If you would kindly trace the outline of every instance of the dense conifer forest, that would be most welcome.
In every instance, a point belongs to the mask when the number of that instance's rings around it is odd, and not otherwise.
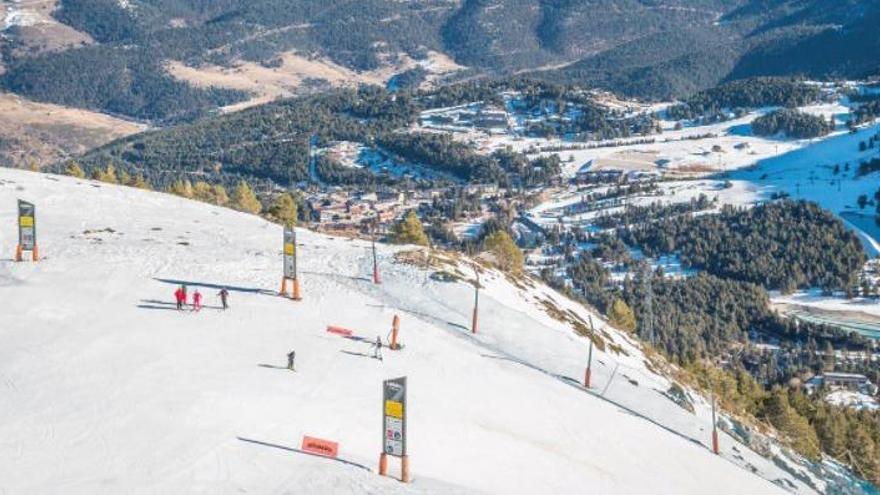
[[[742,209],[726,206],[716,215],[659,217],[650,224],[632,226],[619,230],[620,238],[629,245],[641,248],[649,256],[677,253],[685,266],[701,269],[720,277],[755,283],[767,288],[790,292],[799,288],[820,287],[826,290],[847,290],[855,285],[857,274],[865,262],[865,256],[858,238],[834,215],[809,202],[784,201],[764,204],[750,209]]]
[[[791,107],[803,106],[817,100],[820,95],[818,88],[795,79],[774,77],[761,77],[734,81],[697,93],[687,98],[682,104],[676,105],[668,109],[669,118],[675,120],[687,120],[701,117],[713,120],[726,112],[770,106]]]
[[[823,136],[833,131],[835,126],[833,120],[828,120],[822,116],[808,114],[794,109],[780,109],[761,116],[755,119],[751,124],[754,134],[761,136],[772,136],[783,133],[786,137],[798,139],[808,139]]]

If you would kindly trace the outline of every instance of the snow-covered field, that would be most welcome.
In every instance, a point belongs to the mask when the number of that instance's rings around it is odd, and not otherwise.
[[[830,403],[836,405],[856,408],[857,409],[868,409],[873,410],[880,409],[880,404],[878,404],[876,397],[853,391],[843,390],[839,390],[830,393],[826,396],[826,400]]]
[[[539,284],[517,285],[491,270],[481,275],[480,334],[468,333],[473,290],[467,282],[437,282],[412,265],[394,262],[396,248],[380,246],[383,285],[373,285],[368,278],[371,258],[367,243],[298,231],[303,301],[295,302],[275,296],[280,280],[280,228],[256,217],[163,194],[2,168],[0,174],[0,450],[0,493],[598,493],[775,493],[782,487],[801,494],[814,492],[802,479],[824,490],[825,484],[784,456],[769,461],[722,433],[722,457],[709,453],[710,412],[705,400],[694,394],[695,414],[663,397],[671,382],[648,368],[638,345],[594,316],[608,346],[595,354],[593,394],[574,384],[583,377],[588,342],[543,309],[550,304],[576,320],[587,320],[589,311]],[[380,450],[381,380],[405,375],[409,378],[409,449],[413,482],[407,485],[374,474]],[[16,197],[36,202],[41,263],[13,263]],[[368,343],[327,334],[326,325],[343,325],[365,339],[386,338],[394,314],[401,315],[404,351],[386,352],[384,361],[372,360]],[[340,442],[340,462],[297,453],[303,434]],[[180,282],[205,293],[208,306],[199,313],[175,311],[171,295]],[[217,310],[216,291],[229,286],[231,310]],[[297,351],[297,373],[283,370],[287,351]]]
[[[38,13],[30,9],[20,0],[13,0],[10,2],[6,2],[4,6],[5,10],[2,27],[0,27],[0,31],[5,31],[16,26],[30,26],[42,22],[46,22]]]
[[[871,199],[880,186],[880,178],[877,173],[857,178],[855,172],[859,162],[877,156],[877,149],[859,150],[859,143],[880,131],[880,122],[860,129],[856,134],[840,133],[778,156],[769,157],[759,161],[753,166],[730,175],[733,181],[746,181],[758,186],[757,199],[767,199],[775,192],[784,192],[796,199],[805,199],[816,202],[823,207],[843,217],[855,228],[852,215],[860,213],[856,205],[857,196],[865,194]],[[880,253],[877,233],[871,232],[873,238],[865,239],[866,248],[874,255]],[[843,168],[848,163],[851,171],[834,174],[834,165],[839,165]],[[866,225],[859,225],[859,230],[870,228],[870,222]]]

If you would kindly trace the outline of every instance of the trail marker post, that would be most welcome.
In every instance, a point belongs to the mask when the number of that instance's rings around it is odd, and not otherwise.
[[[371,240],[372,251],[373,263],[373,284],[381,284],[378,266],[377,257],[376,245],[375,240],[375,234]]]
[[[18,200],[18,223],[19,241],[17,245],[15,259],[18,262],[23,261],[23,251],[30,251],[32,255],[32,261],[36,263],[39,259],[38,245],[36,239],[35,205],[22,200]]]
[[[383,476],[387,475],[388,456],[400,457],[401,461],[401,482],[408,483],[410,479],[409,468],[409,460],[406,448],[406,415],[407,411],[406,396],[406,376],[383,381],[383,434],[382,443],[383,447],[379,463],[379,474]]]
[[[479,293],[480,282],[479,279],[479,273],[475,268],[476,280],[474,287],[475,288],[474,297],[474,304],[472,316],[472,325],[471,329],[473,334],[477,334],[478,322],[478,315]]]
[[[297,301],[302,299],[300,292],[300,288],[297,270],[297,261],[296,230],[291,226],[285,226],[283,234],[283,274],[281,290],[279,295],[287,297],[287,281],[292,280],[292,299]]]
[[[588,360],[587,367],[585,372],[584,387],[589,389],[591,385],[591,367],[593,350],[595,330],[593,323],[592,317],[590,314],[589,320],[591,332],[589,345],[588,356]]]
[[[393,318],[392,324],[392,328],[390,348],[392,350],[397,350],[398,348],[397,340],[399,331],[400,324],[400,320],[399,316],[395,314]]]
[[[719,455],[719,442],[717,429],[716,412],[716,401],[714,392],[713,390],[712,397],[712,449],[714,454]]]

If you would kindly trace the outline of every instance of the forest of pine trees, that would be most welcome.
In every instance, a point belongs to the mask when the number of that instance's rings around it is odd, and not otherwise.
[[[773,425],[792,449],[813,460],[824,453],[851,467],[853,471],[876,484],[880,478],[880,412],[833,406],[824,401],[824,389],[809,397],[797,386],[804,378],[827,370],[862,373],[872,380],[880,379],[880,364],[869,360],[839,360],[835,351],[874,352],[871,339],[835,327],[783,317],[772,310],[766,288],[798,286],[798,282],[840,288],[848,288],[865,259],[860,244],[835,217],[810,203],[786,201],[762,205],[749,210],[724,207],[720,213],[694,216],[690,213],[712,205],[705,197],[666,210],[662,205],[632,208],[606,221],[618,224],[617,235],[593,238],[594,249],[582,253],[566,270],[571,290],[548,269],[541,274],[554,286],[588,302],[607,315],[614,325],[637,334],[655,349],[690,372],[704,389],[713,389],[725,409]],[[704,271],[685,278],[666,278],[660,268],[653,272],[630,256],[630,246],[640,247],[648,257],[668,252],[678,254],[684,263]],[[623,264],[636,276],[627,276],[622,283],[612,282],[610,270]],[[753,338],[778,342],[773,350],[752,345]],[[653,311],[644,305],[650,289]],[[645,332],[647,318],[651,318],[651,336]]]
[[[754,134],[761,136],[773,136],[781,133],[790,138],[801,139],[808,139],[823,136],[833,131],[835,126],[833,120],[827,120],[822,116],[809,114],[791,109],[779,109],[757,118],[751,124]]]
[[[818,88],[795,79],[772,77],[759,77],[732,81],[698,93],[686,99],[684,103],[668,108],[669,118],[673,120],[690,120],[700,117],[711,120],[723,119],[723,111],[742,110],[770,106],[793,107],[806,105],[818,99],[819,95]]]
[[[749,210],[725,206],[718,215],[680,216],[661,217],[651,223],[618,229],[620,237],[626,244],[642,249],[649,257],[661,254],[678,254],[684,266],[700,269],[723,278],[750,282],[788,293],[799,288],[819,287],[827,291],[851,289],[857,283],[857,274],[865,262],[865,254],[858,238],[834,215],[809,202],[782,201],[760,205]]]

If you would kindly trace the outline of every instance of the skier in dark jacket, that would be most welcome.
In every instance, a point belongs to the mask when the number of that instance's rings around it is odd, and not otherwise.
[[[381,352],[382,344],[380,335],[379,337],[378,335],[375,343],[374,353],[373,357],[379,360],[383,360]]]
[[[296,354],[295,351],[292,351],[287,354],[288,361],[287,368],[288,369],[292,371],[295,371],[294,365],[295,357]]]
[[[229,293],[226,288],[222,288],[220,292],[218,294],[221,300],[221,302],[223,310],[229,309],[228,308],[228,303],[227,301]]]

